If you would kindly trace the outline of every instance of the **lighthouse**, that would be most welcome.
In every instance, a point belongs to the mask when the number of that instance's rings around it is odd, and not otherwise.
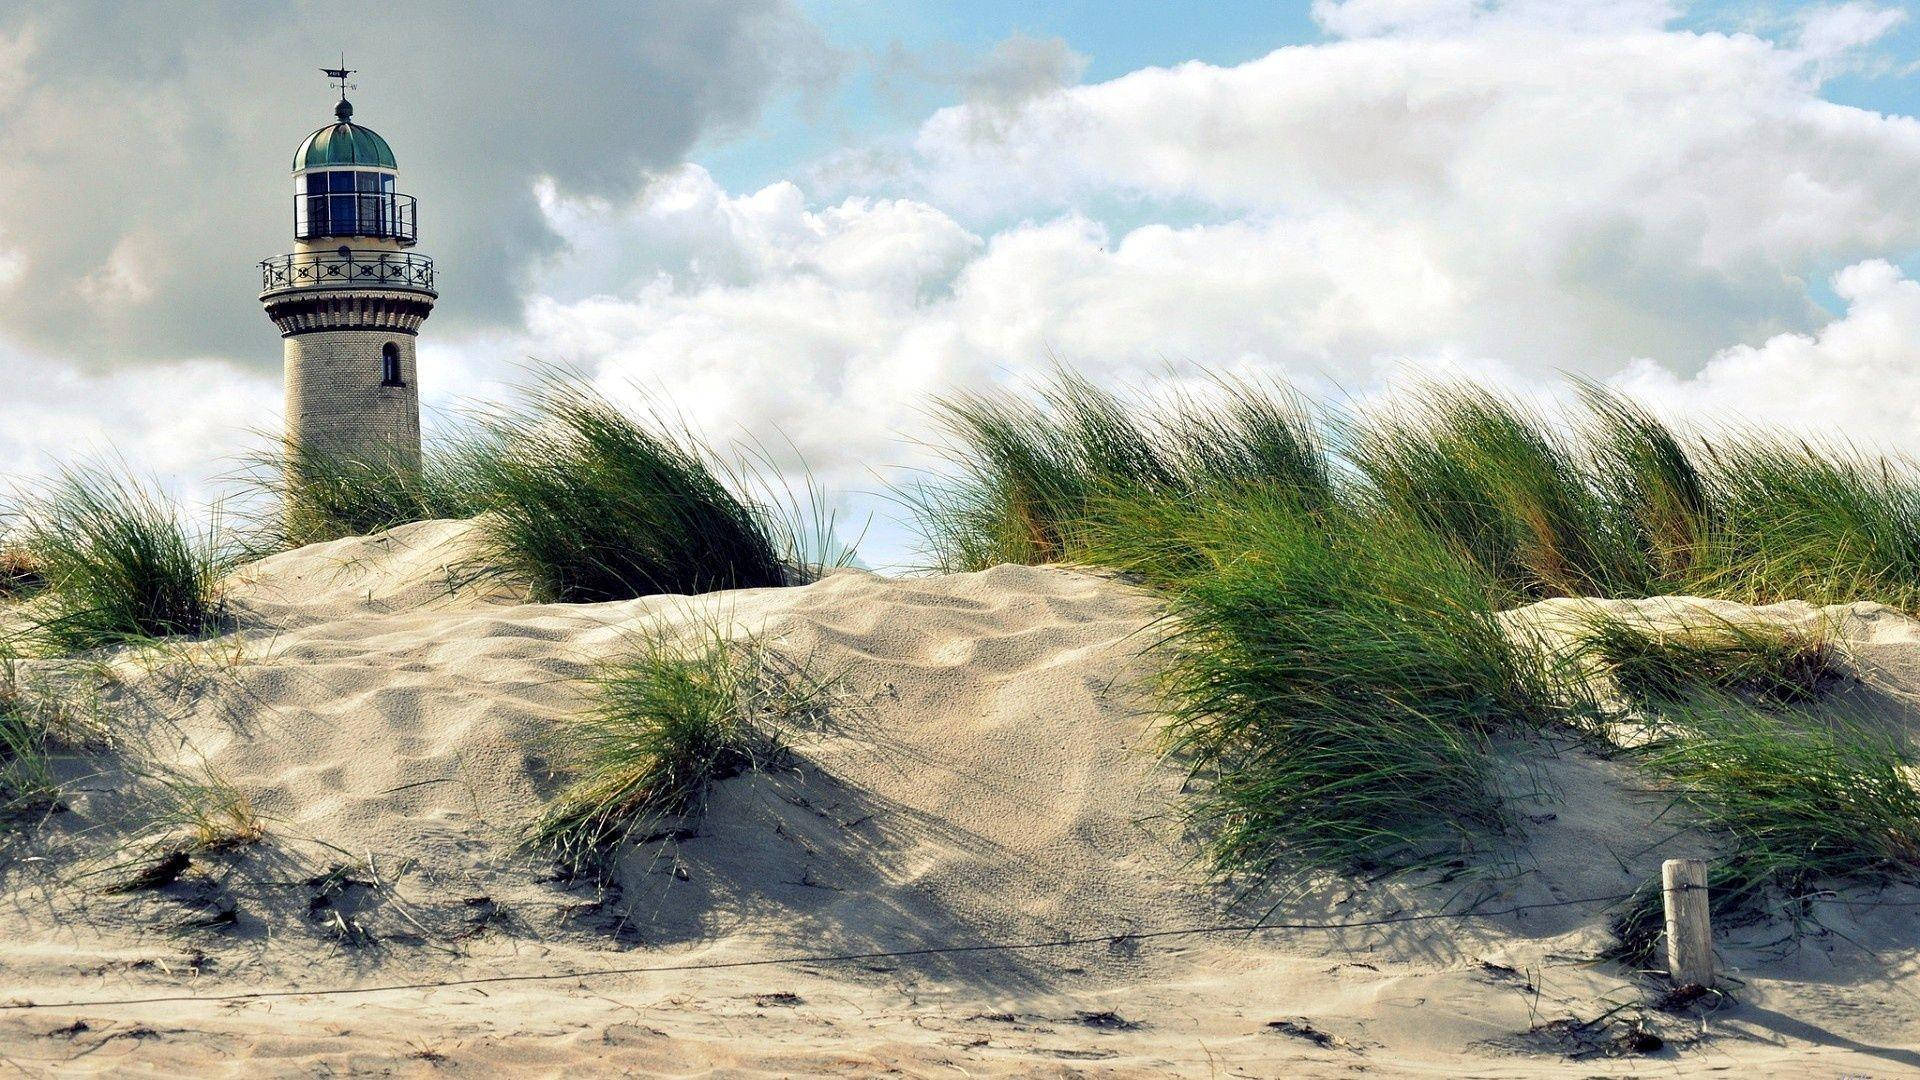
[[[417,242],[417,201],[397,190],[398,164],[385,138],[353,120],[354,109],[346,97],[348,68],[321,69],[341,84],[334,122],[310,133],[292,156],[294,251],[262,261],[260,301],[283,337],[287,449],[294,464],[313,456],[370,466],[418,470],[421,444],[416,349],[418,331],[437,299],[432,260],[412,250]]]

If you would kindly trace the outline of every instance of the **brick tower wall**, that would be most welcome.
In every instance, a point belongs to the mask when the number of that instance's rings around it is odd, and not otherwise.
[[[325,454],[370,462],[392,461],[413,468],[419,467],[421,442],[415,334],[397,329],[346,329],[300,332],[284,338],[284,369],[286,408],[286,435],[290,445]],[[397,347],[402,386],[383,386],[383,348],[390,343]]]
[[[418,328],[432,309],[434,294],[429,291],[370,288],[282,287],[262,295],[268,314],[283,334],[287,441],[290,448],[378,464],[396,463],[417,469],[420,461],[420,428],[416,346]],[[401,386],[384,386],[384,348],[391,343],[399,361]]]

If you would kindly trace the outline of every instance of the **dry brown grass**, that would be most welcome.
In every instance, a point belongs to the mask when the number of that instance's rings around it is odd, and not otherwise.
[[[9,545],[0,547],[0,599],[14,597],[45,586],[46,580],[43,567],[30,553],[18,547]]]

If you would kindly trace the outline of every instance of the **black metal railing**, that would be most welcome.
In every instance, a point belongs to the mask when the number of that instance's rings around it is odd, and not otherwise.
[[[417,202],[413,196],[390,192],[295,194],[295,237],[300,240],[355,236],[394,239],[409,245],[417,240]]]
[[[412,253],[381,251],[293,253],[268,259],[261,263],[263,291],[305,287],[380,287],[434,291],[434,270],[432,260],[426,256]]]

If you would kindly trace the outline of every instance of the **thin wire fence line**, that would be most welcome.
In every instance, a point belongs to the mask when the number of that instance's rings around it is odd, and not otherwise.
[[[185,994],[51,1002],[17,1001],[0,1002],[0,1011],[44,1010],[191,1002],[217,1003],[304,997],[343,996],[527,982],[548,982],[627,975],[697,972],[809,964],[828,964],[934,956],[1031,951],[1201,935],[1279,931],[1335,931],[1451,919],[1488,918],[1523,912],[1613,902],[1630,898],[1633,892],[1612,895],[1518,905],[1493,910],[1412,914],[1336,923],[1286,923],[1264,922],[1068,937],[1041,941],[922,947],[913,949],[829,954],[808,954],[745,960],[584,969],[550,973],[480,976],[461,979],[298,990],[265,990],[203,995]]]

